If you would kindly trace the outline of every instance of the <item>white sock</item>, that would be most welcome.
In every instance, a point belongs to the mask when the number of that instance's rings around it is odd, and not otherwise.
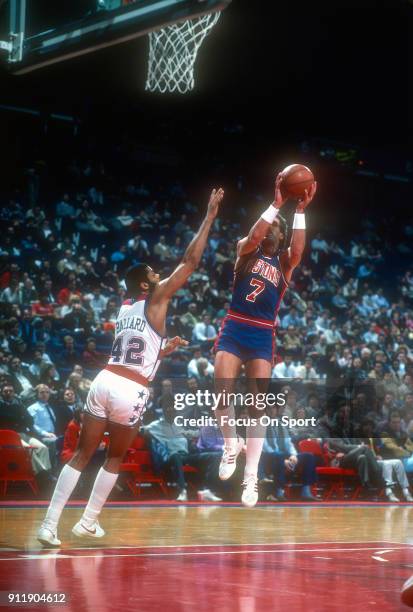
[[[81,472],[73,468],[69,465],[65,465],[62,470],[57,481],[54,492],[43,523],[44,524],[53,528],[57,527],[57,525],[64,507],[73,491],[79,479]]]
[[[107,471],[102,467],[99,471],[95,480],[93,488],[87,505],[82,516],[82,520],[88,525],[92,525],[96,520],[111,491],[113,488],[118,477],[118,474],[112,473]]]
[[[235,449],[238,439],[236,431],[236,425],[230,425],[227,419],[224,423],[221,417],[225,416],[229,419],[235,419],[235,412],[234,407],[232,404],[227,407],[222,409],[216,409],[215,414],[216,418],[224,439],[226,449]]]
[[[405,497],[408,495],[410,495],[410,491],[409,488],[404,488],[403,491],[404,498]]]
[[[262,424],[258,421],[256,426],[247,426],[246,456],[245,477],[249,475],[253,475],[257,478],[259,459],[260,461],[266,430],[266,426]]]

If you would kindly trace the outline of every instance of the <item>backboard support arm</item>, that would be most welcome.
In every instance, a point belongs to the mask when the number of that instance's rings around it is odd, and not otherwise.
[[[26,0],[10,0],[9,15],[9,41],[0,41],[0,50],[5,50],[8,54],[8,62],[11,64],[21,62],[23,58],[23,52],[25,32],[26,16]]]

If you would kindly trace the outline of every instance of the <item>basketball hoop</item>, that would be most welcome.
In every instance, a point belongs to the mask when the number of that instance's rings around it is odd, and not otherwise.
[[[148,73],[145,89],[148,91],[161,93],[176,92],[183,94],[194,89],[194,66],[198,51],[205,38],[218,21],[220,16],[220,12],[214,12],[166,27],[149,33],[149,50]]]

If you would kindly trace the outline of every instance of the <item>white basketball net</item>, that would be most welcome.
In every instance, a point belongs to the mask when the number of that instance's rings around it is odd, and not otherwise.
[[[148,68],[148,74],[145,89],[152,92],[174,92],[185,93],[194,89],[194,66],[198,51],[204,39],[217,22],[220,16],[220,11],[188,20],[184,22],[165,27],[160,30],[149,33],[150,42]]]

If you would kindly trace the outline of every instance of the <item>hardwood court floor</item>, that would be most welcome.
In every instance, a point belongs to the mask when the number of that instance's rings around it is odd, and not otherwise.
[[[59,550],[42,549],[34,537],[45,510],[40,507],[21,508],[15,507],[0,508],[0,590],[38,593],[51,592],[66,593],[68,602],[65,606],[49,605],[47,609],[80,612],[92,610],[114,610],[190,612],[259,612],[263,611],[314,612],[350,610],[354,612],[409,610],[400,603],[399,593],[402,584],[413,572],[413,506],[408,505],[330,504],[259,505],[254,510],[231,505],[155,505],[108,506],[104,509],[100,522],[108,534],[101,540],[80,540],[71,535],[71,528],[81,514],[81,508],[74,505],[65,509],[58,533],[64,546]],[[46,609],[27,605],[24,609]]]

